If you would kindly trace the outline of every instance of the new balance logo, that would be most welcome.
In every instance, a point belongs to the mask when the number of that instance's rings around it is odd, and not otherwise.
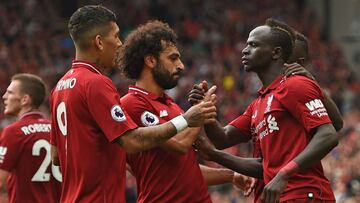
[[[305,104],[310,111],[312,111],[316,109],[323,108],[324,106],[320,99],[315,99]]]
[[[160,117],[164,117],[169,115],[168,114],[167,110],[161,110],[159,114]]]

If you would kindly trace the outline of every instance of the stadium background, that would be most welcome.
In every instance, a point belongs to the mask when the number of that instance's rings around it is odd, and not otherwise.
[[[360,62],[360,0],[354,0],[251,0],[170,0],[95,1],[75,0],[1,0],[0,5],[0,91],[3,96],[12,74],[23,72],[34,73],[44,78],[51,90],[57,80],[67,69],[74,55],[74,48],[66,28],[68,17],[81,5],[101,3],[114,11],[117,15],[122,38],[136,26],[150,19],[160,19],[166,21],[178,33],[183,62],[186,67],[186,73],[180,81],[178,87],[169,92],[183,108],[188,109],[187,95],[193,84],[204,79],[217,86],[219,120],[225,124],[241,114],[245,108],[256,96],[256,90],[262,85],[254,74],[244,72],[241,63],[241,53],[249,31],[256,26],[262,24],[267,17],[274,17],[284,21],[306,35],[310,39],[311,64],[307,67],[314,75],[320,84],[334,99],[344,117],[345,125],[341,133],[341,143],[323,161],[326,176],[330,179],[338,202],[360,202],[360,82],[359,78]],[[251,199],[244,199],[240,192],[228,184],[209,188],[214,202],[251,202]],[[115,68],[108,73],[123,96],[126,92],[127,85],[132,82],[125,79]],[[226,150],[232,153],[243,156],[251,156],[251,144],[244,144]],[[128,202],[135,202],[136,187],[134,177],[128,176],[127,191]],[[10,118],[4,118],[2,101],[0,107],[0,129],[14,121]],[[48,113],[48,103],[41,108]]]

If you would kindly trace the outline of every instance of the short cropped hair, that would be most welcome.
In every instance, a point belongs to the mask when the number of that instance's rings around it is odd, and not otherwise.
[[[133,79],[138,79],[143,69],[144,63],[144,57],[150,55],[159,58],[160,54],[165,48],[163,45],[165,43],[166,45],[170,44],[176,46],[177,44],[177,37],[176,33],[172,30],[168,24],[157,20],[153,20],[141,25],[130,33],[126,38],[122,47],[122,51],[120,52],[119,63],[119,67],[126,77]]]
[[[12,76],[11,81],[20,81],[20,92],[23,94],[28,94],[32,101],[31,106],[38,109],[43,102],[45,98],[46,94],[46,87],[44,81],[39,77],[35,75],[31,74],[23,73],[19,73],[21,74],[16,74]]]
[[[271,42],[272,42],[274,46],[278,46],[282,48],[283,52],[283,57],[284,61],[288,61],[289,58],[292,52],[293,47],[295,42],[295,34],[292,28],[286,24],[272,18],[268,18],[266,21],[265,25],[269,26],[271,29]]]
[[[78,10],[74,12],[70,19],[68,23],[69,34],[74,42],[79,48],[84,49],[88,48],[91,37],[92,37],[98,34],[106,34],[109,30],[110,22],[116,22],[116,15],[110,10],[103,6],[99,5],[88,5],[78,9]]]

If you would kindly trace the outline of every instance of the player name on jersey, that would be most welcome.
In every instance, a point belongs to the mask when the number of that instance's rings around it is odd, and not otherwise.
[[[70,89],[74,87],[76,84],[76,78],[68,78],[70,79],[61,80],[57,83],[56,90],[58,91],[67,89],[71,88]]]
[[[26,135],[27,135],[38,132],[50,132],[51,128],[51,124],[46,124],[40,123],[42,124],[32,124],[25,126],[21,127],[22,132]]]

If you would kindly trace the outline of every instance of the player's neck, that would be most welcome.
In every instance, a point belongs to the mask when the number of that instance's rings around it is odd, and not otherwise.
[[[18,120],[25,114],[31,112],[40,111],[37,109],[35,109],[29,106],[30,107],[23,107],[19,112],[16,117],[17,121]]]
[[[75,60],[79,60],[84,61],[94,64],[95,64],[97,69],[102,69],[100,70],[101,72],[103,68],[104,69],[101,64],[99,59],[90,52],[76,52]]]
[[[148,79],[150,80],[140,80],[136,81],[135,85],[151,93],[160,97],[162,97],[164,93],[164,89],[163,89],[152,79]]]
[[[282,65],[274,64],[264,71],[257,73],[258,76],[262,83],[264,88],[265,88],[270,85],[273,81],[281,75],[282,75],[283,69],[282,67],[280,68],[279,66],[284,66]]]

